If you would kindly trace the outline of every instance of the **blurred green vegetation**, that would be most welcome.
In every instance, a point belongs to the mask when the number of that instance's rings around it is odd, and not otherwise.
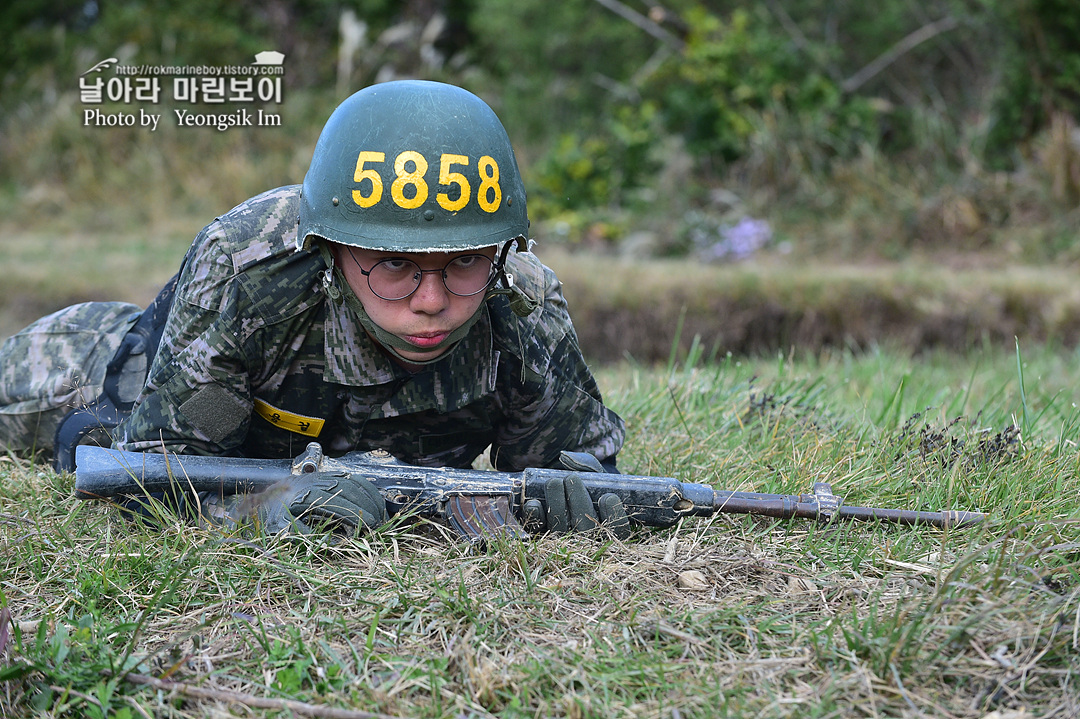
[[[1080,208],[1080,6],[1065,0],[890,0],[868,5],[850,0],[672,0],[662,5],[651,0],[354,0],[294,0],[168,3],[163,0],[63,0],[49,4],[12,0],[0,19],[0,124],[0,224],[126,230],[193,216],[208,218],[264,188],[301,180],[321,124],[345,94],[385,78],[420,77],[460,83],[495,106],[514,140],[530,192],[530,208],[537,236],[604,251],[646,256],[694,253],[705,226],[718,234],[744,217],[766,218],[773,229],[767,252],[820,257],[897,259],[920,254],[993,255],[1025,263],[1076,262]],[[167,99],[150,109],[164,114],[160,129],[83,127],[79,75],[108,56],[127,64],[242,65],[267,48],[285,53],[285,103],[266,107],[283,115],[283,127],[235,130],[176,128]],[[102,112],[138,109],[105,103]]]

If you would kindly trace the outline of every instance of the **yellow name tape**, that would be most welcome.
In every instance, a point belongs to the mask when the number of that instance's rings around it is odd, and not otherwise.
[[[282,410],[260,399],[256,398],[254,402],[255,413],[272,424],[288,431],[311,437],[318,437],[326,421],[320,418],[301,415]]]

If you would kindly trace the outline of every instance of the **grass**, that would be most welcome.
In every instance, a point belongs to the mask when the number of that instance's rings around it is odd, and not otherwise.
[[[738,354],[759,354],[793,346],[814,349],[831,346],[868,349],[887,338],[914,351],[939,348],[960,351],[985,343],[1012,348],[1016,335],[1031,341],[1074,342],[1080,335],[1080,297],[1071,268],[1048,265],[995,264],[959,268],[942,259],[860,263],[764,256],[753,261],[716,266],[685,260],[635,261],[585,255],[567,255],[544,245],[537,252],[560,273],[583,345],[592,356],[603,361],[618,361],[628,353],[647,362],[663,361],[669,356],[676,326],[682,325],[681,348],[688,352],[691,338],[700,335],[707,353],[717,347]]]
[[[0,337],[11,335],[39,317],[77,302],[96,300],[132,302],[142,307],[152,301],[157,292],[179,268],[184,252],[200,228],[196,225],[158,225],[148,231],[117,233],[47,230],[15,231],[4,233],[0,239],[0,251],[4,258],[7,276],[0,292]]]
[[[1076,715],[1080,646],[1080,489],[1075,379],[1080,354],[1024,345],[1008,352],[985,348],[965,356],[931,353],[917,359],[888,350],[704,361],[700,348],[657,368],[624,363],[599,372],[608,400],[629,422],[623,470],[667,475],[724,488],[797,493],[824,479],[851,504],[929,509],[976,508],[992,513],[986,525],[958,532],[879,525],[823,525],[723,515],[663,530],[640,529],[625,544],[600,537],[558,536],[473,550],[452,541],[437,525],[393,525],[354,540],[244,538],[169,522],[157,530],[126,525],[108,507],[71,500],[72,478],[17,458],[0,460],[0,598],[12,619],[0,662],[0,707],[6,716],[214,716],[231,713],[476,717],[907,716]],[[124,670],[181,683],[157,689],[118,678]]]

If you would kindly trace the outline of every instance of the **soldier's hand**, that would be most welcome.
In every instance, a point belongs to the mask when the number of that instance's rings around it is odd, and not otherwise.
[[[310,525],[326,522],[344,525],[354,532],[361,529],[374,529],[387,521],[388,515],[384,498],[372,482],[356,474],[313,473],[302,476],[315,478],[308,486],[298,487],[294,499],[288,508],[293,517]]]
[[[536,499],[528,500],[524,503],[525,527],[539,531],[566,532],[570,531],[589,532],[604,528],[620,539],[626,539],[630,533],[630,524],[621,499],[615,493],[606,493],[599,498],[595,508],[580,476],[575,473],[550,479],[545,486],[545,501],[543,505]]]
[[[316,472],[297,475],[261,492],[224,498],[228,523],[254,523],[266,534],[275,534],[282,531],[303,534],[311,533],[315,527],[327,525],[354,533],[362,529],[373,529],[388,520],[385,500],[372,482],[354,474]]]

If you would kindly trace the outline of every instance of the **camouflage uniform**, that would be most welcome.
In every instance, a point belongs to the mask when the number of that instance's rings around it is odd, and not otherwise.
[[[144,389],[132,415],[117,428],[115,446],[129,450],[292,458],[314,439],[330,453],[382,448],[409,464],[466,467],[490,444],[493,464],[501,470],[519,470],[529,466],[557,466],[560,450],[587,451],[604,460],[615,456],[625,436],[622,420],[602,404],[600,393],[582,357],[557,277],[529,255],[514,256],[513,272],[542,306],[523,319],[514,314],[505,295],[488,299],[483,315],[466,337],[443,358],[412,374],[389,359],[369,338],[346,303],[329,299],[323,288],[328,267],[319,251],[295,251],[299,186],[271,190],[236,207],[201,231],[184,261],[173,308]]]
[[[0,349],[0,447],[19,452],[51,451],[57,426],[66,413],[96,399],[102,391],[107,365],[142,311],[134,305],[118,302],[92,302],[72,306],[42,318],[4,342]]]

